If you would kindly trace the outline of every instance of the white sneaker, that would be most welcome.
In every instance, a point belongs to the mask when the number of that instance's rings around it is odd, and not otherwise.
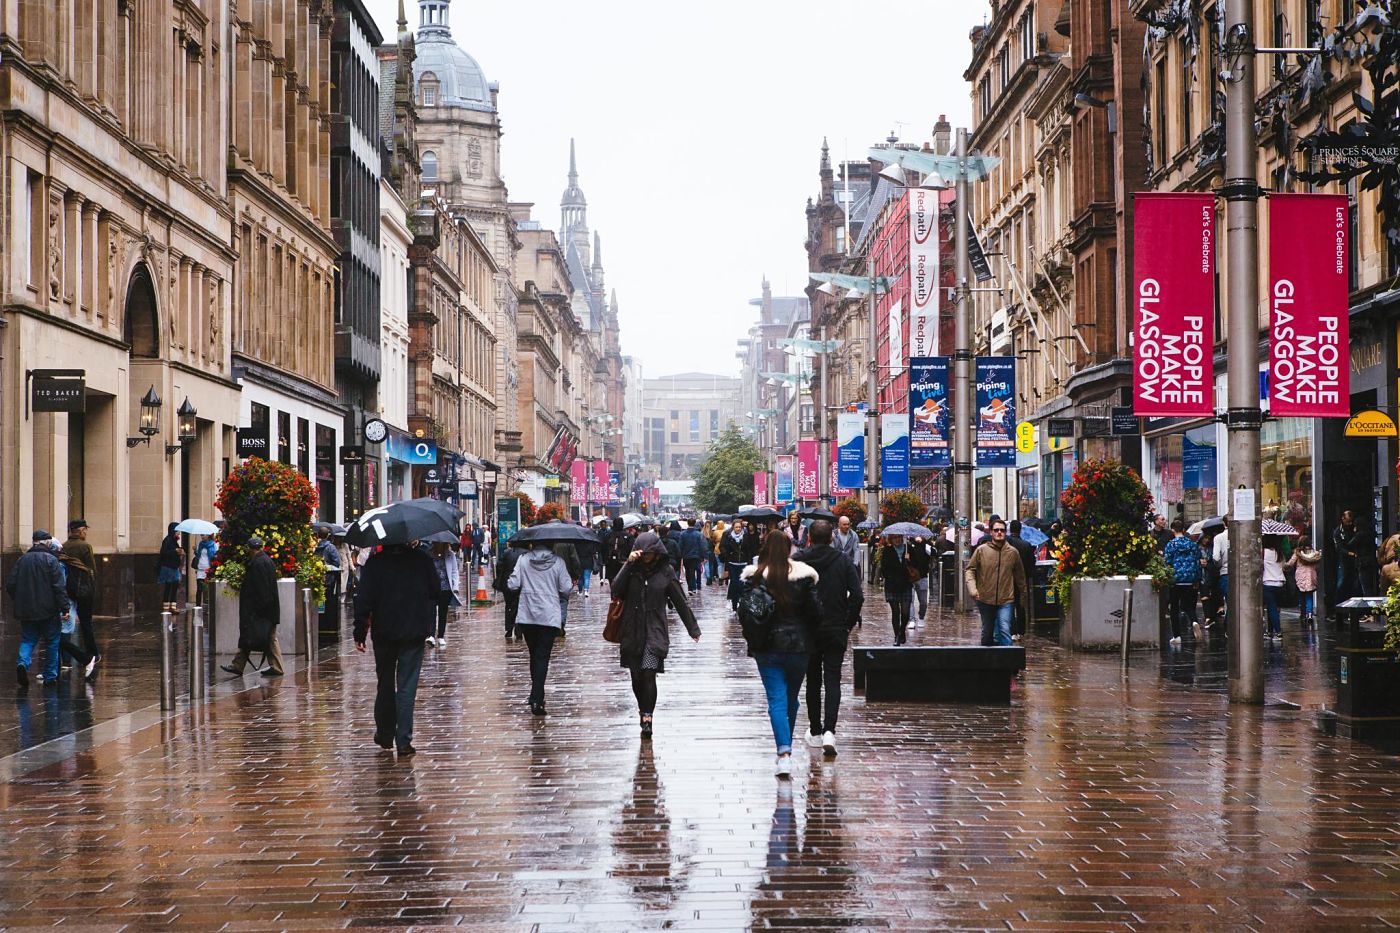
[[[791,775],[792,764],[790,755],[782,755],[777,757],[776,768],[776,774],[778,778],[788,779]]]
[[[587,591],[585,591],[580,595],[584,598],[589,598],[591,594]]]
[[[436,643],[438,648],[442,649],[446,647],[447,641],[445,637],[438,637]]]
[[[436,637],[431,635],[426,638],[426,646],[436,648]]]
[[[828,757],[833,757],[837,756],[836,738],[833,732],[828,731],[823,734],[821,741],[824,750],[824,754]]]
[[[99,661],[99,656],[93,655],[85,666],[84,673],[85,678],[91,678],[96,668]]]
[[[814,748],[821,747],[823,743],[823,738],[821,735],[808,733],[806,739],[808,746]]]

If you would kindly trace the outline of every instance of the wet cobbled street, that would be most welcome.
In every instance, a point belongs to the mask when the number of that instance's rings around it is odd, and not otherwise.
[[[661,685],[654,740],[642,742],[626,675],[600,634],[607,596],[573,600],[568,639],[556,647],[544,719],[530,716],[525,646],[503,639],[499,607],[458,616],[445,649],[429,652],[420,687],[414,758],[401,761],[372,744],[373,660],[329,646],[317,667],[213,698],[206,706],[80,747],[64,758],[12,770],[0,789],[0,927],[25,928],[244,930],[467,926],[481,931],[705,929],[1352,930],[1400,925],[1400,759],[1319,732],[1306,702],[1230,708],[1205,657],[1196,678],[1145,653],[1123,677],[1115,657],[1064,654],[1046,638],[1028,638],[1029,664],[1008,707],[877,705],[847,694],[835,760],[800,746],[791,784],[774,779],[772,741],[759,682],[718,588],[702,595],[700,644],[676,636]],[[1305,697],[1323,679],[1325,660],[1292,632],[1271,690]],[[969,641],[970,623],[932,619],[912,641]],[[884,606],[877,601],[858,641],[889,644]]]

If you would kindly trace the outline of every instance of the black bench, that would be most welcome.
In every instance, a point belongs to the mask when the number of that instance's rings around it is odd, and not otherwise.
[[[941,646],[927,647],[900,646],[896,647],[858,647],[853,655],[856,690],[864,689],[866,701],[885,701],[1009,703],[1012,677],[1026,666],[1024,647]]]

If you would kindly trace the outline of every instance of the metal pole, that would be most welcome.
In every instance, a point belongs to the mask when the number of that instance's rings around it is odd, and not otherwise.
[[[956,532],[955,563],[955,583],[958,608],[968,612],[972,607],[965,588],[964,575],[970,552],[970,526],[973,510],[973,440],[972,436],[974,397],[972,389],[971,312],[968,280],[970,185],[967,171],[968,131],[960,127],[957,136],[956,154],[958,161],[958,174],[956,182],[955,254],[956,307],[952,422],[954,448],[953,507]]]
[[[1124,591],[1123,604],[1123,623],[1120,648],[1121,664],[1125,669],[1128,665],[1130,649],[1133,601],[1132,579],[1130,578],[1130,586]]]
[[[868,453],[867,498],[869,520],[878,521],[879,509],[879,441],[878,430],[879,406],[877,401],[878,383],[877,318],[877,287],[872,243],[871,251],[867,261],[869,293],[869,306],[870,358],[868,374],[867,449]]]
[[[173,628],[172,613],[164,610],[160,616],[161,681],[160,686],[160,704],[162,710],[172,710],[175,706],[173,643]]]
[[[821,361],[820,398],[818,408],[818,439],[819,443],[818,456],[818,490],[819,506],[828,507],[829,479],[829,465],[828,460],[830,439],[828,428],[830,415],[827,409],[829,368],[828,364],[829,354],[825,350],[818,355]],[[819,332],[821,341],[825,347],[826,331],[824,326]]]
[[[191,608],[190,617],[189,661],[190,683],[190,698],[192,704],[203,700],[205,696],[205,663],[204,642],[205,630],[202,607],[197,605]]]
[[[1264,701],[1262,661],[1261,592],[1262,559],[1258,497],[1260,478],[1260,438],[1261,416],[1258,393],[1259,347],[1257,264],[1257,150],[1255,126],[1255,72],[1252,0],[1228,0],[1226,7],[1226,54],[1232,58],[1226,89],[1225,199],[1227,236],[1228,390],[1227,428],[1229,508],[1229,696],[1232,703],[1260,704]]]
[[[316,653],[318,633],[318,622],[312,596],[312,590],[304,587],[301,591],[303,606],[303,626],[307,667],[310,667]]]

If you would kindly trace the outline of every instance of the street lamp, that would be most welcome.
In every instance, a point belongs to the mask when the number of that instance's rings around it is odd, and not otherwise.
[[[172,456],[194,441],[197,437],[196,409],[186,397],[177,411],[177,436],[180,443],[172,445],[167,444],[165,450],[167,457]]]
[[[149,445],[151,438],[160,432],[160,410],[163,402],[152,385],[140,401],[139,436],[128,436],[127,441],[128,450],[142,443]]]

